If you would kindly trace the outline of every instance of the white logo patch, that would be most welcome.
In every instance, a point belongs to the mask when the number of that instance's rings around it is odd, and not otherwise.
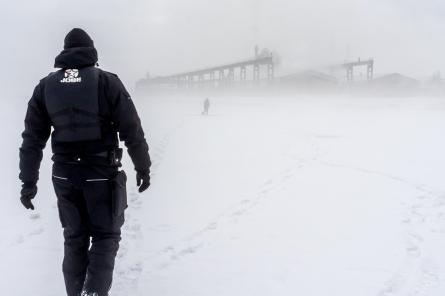
[[[64,73],[64,78],[59,82],[64,83],[77,83],[81,82],[81,77],[79,77],[79,70],[77,69],[66,69]]]

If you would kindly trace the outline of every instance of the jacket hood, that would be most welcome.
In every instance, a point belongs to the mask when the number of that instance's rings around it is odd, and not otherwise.
[[[97,51],[94,47],[74,47],[65,49],[55,58],[55,62],[54,67],[57,68],[68,69],[75,68],[73,69],[81,68],[89,66],[92,66],[96,64],[98,60],[98,56]]]
[[[94,47],[94,42],[88,34],[82,29],[78,28],[74,28],[67,34],[64,40],[64,49],[76,47]]]

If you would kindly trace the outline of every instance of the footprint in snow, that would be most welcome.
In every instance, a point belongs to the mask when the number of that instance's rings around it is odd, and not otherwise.
[[[41,217],[42,216],[38,213],[33,213],[29,215],[29,218],[32,220],[39,220]]]
[[[131,188],[129,195],[131,203],[132,202],[136,201],[140,198],[139,197],[136,193],[135,190],[136,189],[132,187],[132,190]]]
[[[40,227],[34,230],[29,233],[28,232],[28,236],[33,236],[42,234],[44,232],[44,228],[42,227]]]
[[[246,211],[245,209],[242,209],[238,210],[230,214],[232,215],[229,216],[234,217],[238,217],[243,215]]]
[[[179,256],[184,256],[196,253],[198,249],[200,249],[202,246],[202,244],[198,244],[198,245],[188,247],[184,249],[183,249],[179,252]]]
[[[412,246],[407,246],[406,248],[407,254],[411,257],[420,257],[421,253],[420,249],[416,246],[414,245],[410,245]]]
[[[217,229],[218,225],[218,224],[217,222],[213,222],[213,223],[208,224],[206,228],[206,230],[213,230]]]
[[[401,221],[403,222],[401,223],[406,224],[410,224],[411,223],[411,219],[407,218]]]
[[[13,245],[16,245],[24,243],[25,239],[24,241],[24,237],[23,235],[19,235],[15,240],[15,244],[14,242]]]
[[[258,193],[261,195],[264,195],[268,193],[269,193],[270,189],[267,188],[262,190]]]
[[[419,243],[424,241],[423,237],[421,235],[414,233],[410,233],[412,234],[409,234],[411,238],[418,242],[419,242]]]
[[[162,251],[163,253],[167,253],[174,252],[175,248],[172,246],[169,246],[165,247]]]
[[[184,248],[177,253],[170,256],[170,259],[175,261],[179,260],[184,257],[196,253],[202,246],[202,244],[197,244],[199,245],[189,246]]]

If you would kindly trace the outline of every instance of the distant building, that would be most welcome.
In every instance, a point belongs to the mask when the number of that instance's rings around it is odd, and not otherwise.
[[[378,77],[369,82],[369,84],[375,86],[379,87],[400,88],[407,88],[418,87],[419,85],[419,81],[413,78],[408,77],[403,75],[399,73],[392,73],[382,76]]]
[[[415,95],[419,93],[421,86],[421,82],[413,78],[403,75],[399,73],[392,73],[377,77],[370,81],[366,82],[365,86],[365,90],[375,93],[385,95]]]

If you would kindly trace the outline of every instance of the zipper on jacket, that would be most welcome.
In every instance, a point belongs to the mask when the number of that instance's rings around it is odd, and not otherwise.
[[[57,175],[52,175],[54,178],[62,180],[67,180],[69,179],[65,177],[55,176]]]
[[[86,182],[92,182],[103,181],[107,181],[110,179],[106,179],[102,178],[103,179],[87,179]]]

